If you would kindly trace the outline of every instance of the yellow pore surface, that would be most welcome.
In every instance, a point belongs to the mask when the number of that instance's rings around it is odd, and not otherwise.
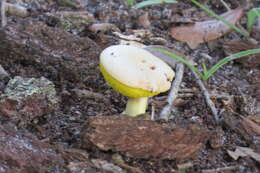
[[[146,97],[150,97],[158,94],[161,92],[150,92],[142,89],[130,87],[120,82],[109,74],[105,69],[101,63],[100,62],[99,68],[100,66],[100,70],[103,76],[109,85],[115,90],[122,94],[122,95],[127,96],[133,98]]]

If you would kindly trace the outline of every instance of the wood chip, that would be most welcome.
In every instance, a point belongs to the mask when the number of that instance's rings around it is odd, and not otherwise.
[[[119,32],[120,31],[118,27],[116,25],[109,23],[95,23],[97,24],[92,24],[88,29],[93,32],[96,33],[100,32],[115,31]]]
[[[260,154],[256,152],[252,149],[247,147],[236,147],[236,150],[234,152],[229,150],[227,150],[228,154],[235,160],[236,160],[240,157],[244,157],[248,156],[254,159],[259,162],[260,162]]]
[[[205,144],[211,134],[210,132],[195,125],[191,125],[187,127],[178,127],[172,128],[168,125],[162,125],[150,120],[143,120],[131,118],[124,116],[112,116],[108,117],[92,117],[88,119],[83,129],[85,129],[82,133],[82,148],[96,148],[107,151],[110,150],[122,153],[130,157],[141,158],[174,159],[181,160],[193,157],[196,152]]]
[[[141,27],[145,28],[149,28],[151,24],[150,20],[149,19],[149,14],[150,13],[146,12],[144,14],[138,17],[138,25]]]

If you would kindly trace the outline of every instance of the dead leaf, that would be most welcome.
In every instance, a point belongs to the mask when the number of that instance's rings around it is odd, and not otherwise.
[[[144,14],[138,17],[138,25],[141,27],[145,28],[149,28],[151,24],[150,20],[149,19],[149,14],[150,13],[146,12]]]
[[[255,45],[248,41],[242,40],[231,40],[233,41],[229,41],[223,45],[224,49],[224,50],[227,55],[231,55],[237,53],[241,51],[243,51],[251,49],[256,49],[257,47],[257,45]],[[234,61],[241,63],[246,67],[254,68],[258,66],[260,66],[260,53],[259,53],[257,54],[256,54],[248,56],[241,58],[240,58]]]
[[[90,25],[88,29],[93,32],[96,33],[100,32],[115,31],[119,32],[120,30],[116,25],[109,23],[95,23],[97,24],[92,24],[91,27]]]
[[[242,120],[243,118],[242,124],[244,127],[248,132],[249,134],[250,132],[255,134],[256,136],[260,136],[260,125],[253,121],[253,119],[258,119],[259,122],[260,117],[255,117],[251,119],[251,117],[248,117],[244,118],[243,116]]]
[[[211,20],[200,22],[196,22],[193,24],[186,25],[178,27],[175,27],[171,28],[170,32],[171,36],[177,40],[185,42],[188,44],[190,48],[194,49],[201,43],[207,42],[218,38],[231,31],[232,29],[228,26],[219,20],[215,19],[212,20]],[[234,10],[231,10],[221,15],[224,19],[233,24],[236,24],[242,16],[243,10],[240,8],[238,8]]]
[[[259,162],[260,162],[260,154],[256,152],[252,149],[247,147],[236,147],[236,150],[234,151],[227,150],[228,154],[235,160],[236,160],[240,157],[244,157],[248,156],[254,159]]]
[[[98,148],[106,151],[110,150],[122,153],[130,157],[139,158],[176,159],[181,160],[193,157],[196,152],[205,144],[211,134],[210,132],[195,125],[191,125],[187,127],[177,127],[173,128],[167,125],[164,126],[153,121],[130,118],[125,116],[112,116],[108,117],[90,117],[86,123],[84,130],[82,133],[82,148]]]

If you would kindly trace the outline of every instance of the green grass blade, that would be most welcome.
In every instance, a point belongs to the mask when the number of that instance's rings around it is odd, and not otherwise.
[[[246,31],[244,31],[239,28],[235,25],[229,22],[222,17],[216,14],[216,13],[209,9],[205,7],[201,4],[195,0],[189,0],[197,6],[202,9],[209,14],[215,18],[221,21],[237,32],[241,34],[246,37],[250,36],[248,35],[250,34]]]
[[[194,70],[201,78],[204,78],[202,73],[189,61],[185,59],[184,58],[170,52],[166,50],[159,48],[149,48],[156,51],[157,51],[170,57],[186,65],[190,68]]]
[[[251,31],[252,27],[255,23],[257,18],[260,18],[260,8],[254,8],[250,10],[247,14],[247,28],[249,32]]]
[[[202,65],[203,69],[203,75],[207,74],[208,71],[206,66],[204,62]]]
[[[227,57],[221,60],[216,64],[209,70],[208,71],[205,75],[205,80],[206,80],[214,73],[220,68],[227,63],[236,59],[241,58],[245,56],[252,55],[252,54],[256,54],[260,53],[260,49],[250,49],[252,50],[248,50],[237,53]]]
[[[139,8],[142,8],[146,6],[155,5],[165,3],[177,3],[177,1],[175,0],[148,0],[138,3],[132,7],[137,9]]]
[[[124,0],[127,4],[131,6],[135,4],[135,0]]]

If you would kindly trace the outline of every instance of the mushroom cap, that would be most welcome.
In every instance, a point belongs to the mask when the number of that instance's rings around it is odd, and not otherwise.
[[[155,95],[166,91],[170,88],[172,79],[173,79],[175,74],[173,70],[166,63],[160,59],[156,57],[146,50],[137,47],[125,45],[117,45],[115,46],[111,46],[102,51],[100,58],[100,69],[104,77],[109,84],[116,90],[126,96],[133,97],[146,97]]]

